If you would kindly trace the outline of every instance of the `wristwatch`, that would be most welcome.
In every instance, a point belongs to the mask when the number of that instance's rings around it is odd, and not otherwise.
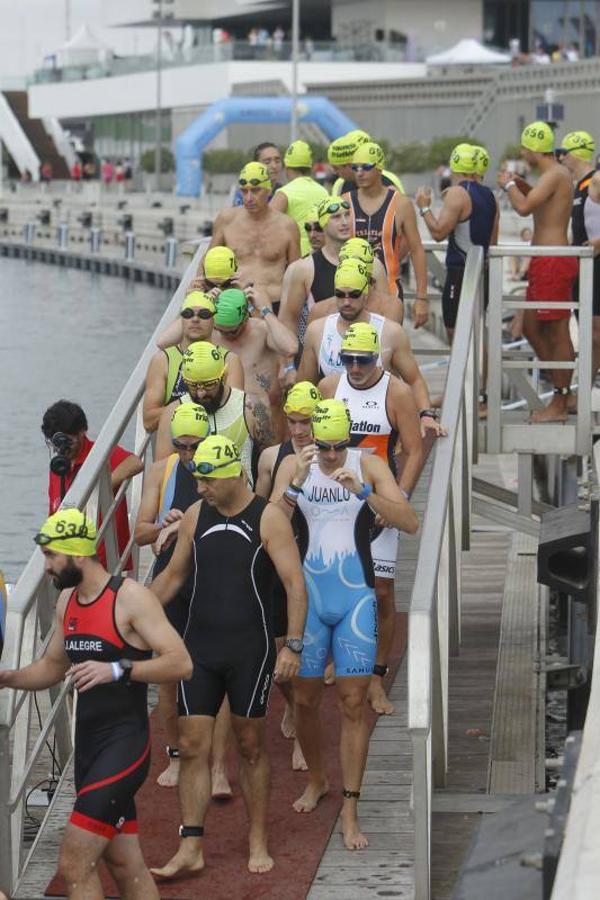
[[[264,305],[260,310],[260,313],[261,317],[266,318],[266,316],[270,314],[274,314],[272,307]]]
[[[419,411],[419,416],[421,419],[427,417],[434,419],[438,418],[435,410],[431,409],[423,409]]]
[[[302,639],[294,638],[287,638],[284,643],[284,647],[288,649],[297,654],[302,654],[304,647],[304,643]]]
[[[510,179],[502,188],[505,193],[509,193],[508,192],[511,186],[516,186],[516,182],[514,179]]]
[[[133,662],[131,660],[124,658],[126,659],[120,659],[118,663],[122,670],[122,674],[119,681],[126,684],[130,684],[131,675],[133,666]]]
[[[431,207],[429,206],[425,206],[427,207],[419,208],[419,214],[423,217],[429,212],[431,211]]]

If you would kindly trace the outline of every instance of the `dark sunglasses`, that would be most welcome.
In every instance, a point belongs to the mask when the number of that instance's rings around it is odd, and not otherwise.
[[[336,298],[341,299],[351,298],[352,299],[357,299],[361,297],[364,292],[357,289],[347,292],[342,291],[338,289],[335,289],[334,294]]]
[[[364,163],[362,164],[352,164],[351,167],[352,171],[356,172],[361,171],[369,172],[376,168],[376,164]]]
[[[315,440],[315,445],[319,450],[328,451],[330,450],[341,451],[345,449],[349,446],[350,442],[348,440],[335,443],[329,443]]]
[[[310,232],[315,231],[321,233],[323,232],[323,229],[319,223],[306,222],[304,225],[305,232]]]
[[[222,383],[222,377],[217,379],[213,379],[209,381],[187,381],[184,379],[185,384],[189,387],[194,389],[209,390]]]
[[[202,440],[198,440],[198,441],[189,445],[180,441],[176,439],[172,439],[172,444],[175,449],[180,450],[187,451],[191,451],[195,452],[199,446],[202,442]]]
[[[341,352],[340,359],[342,365],[347,366],[356,365],[365,367],[373,363],[376,359],[375,354],[361,355],[345,352]]]
[[[196,318],[204,320],[208,320],[214,316],[213,312],[206,308],[202,308],[195,310],[191,308],[186,308],[180,312],[181,317],[185,319],[189,319]]]
[[[207,288],[212,289],[216,288],[221,290],[225,290],[233,285],[233,279],[228,279],[219,284],[209,280],[210,279],[205,278],[204,281]]]
[[[267,184],[267,181],[256,178],[248,179],[239,179],[239,184],[243,187],[248,185],[253,187],[261,185]]]
[[[215,465],[209,462],[205,461],[198,463],[192,462],[189,467],[192,474],[197,474],[201,476],[206,476],[219,469],[221,469],[239,461],[235,459],[230,459],[225,462]]]

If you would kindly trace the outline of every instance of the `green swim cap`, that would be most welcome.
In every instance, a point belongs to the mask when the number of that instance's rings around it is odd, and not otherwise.
[[[551,128],[546,122],[540,121],[536,121],[526,126],[523,131],[521,137],[521,146],[533,152],[546,153],[552,153],[554,149],[554,134]]]
[[[55,552],[71,556],[93,556],[96,552],[96,540],[97,532],[95,524],[87,517],[85,513],[75,508],[60,509],[46,520],[33,540],[41,547],[46,547]]]
[[[449,164],[452,171],[456,173],[465,174],[474,174],[476,170],[475,165],[475,148],[471,145],[467,143],[461,143],[453,148],[450,157]]]
[[[229,288],[218,295],[216,303],[216,312],[214,320],[216,326],[228,327],[235,328],[242,324],[249,315],[247,299],[243,291],[237,288]]]
[[[568,133],[563,139],[561,143],[561,147],[556,149],[566,153],[570,153],[574,156],[587,161],[592,159],[596,150],[596,144],[594,138],[586,131],[581,130]]]

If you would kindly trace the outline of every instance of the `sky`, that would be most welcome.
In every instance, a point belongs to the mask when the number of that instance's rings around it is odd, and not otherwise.
[[[21,79],[42,66],[44,56],[52,53],[66,41],[66,7],[70,7],[71,36],[86,22],[93,33],[114,49],[117,53],[127,55],[144,52],[151,52],[155,45],[156,37],[154,29],[133,29],[109,28],[110,24],[129,20],[138,21],[147,18],[150,0],[0,0],[0,86],[11,88],[11,79]]]

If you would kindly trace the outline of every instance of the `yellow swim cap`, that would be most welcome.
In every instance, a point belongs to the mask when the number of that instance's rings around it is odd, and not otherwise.
[[[322,396],[319,390],[309,381],[298,382],[289,389],[283,407],[284,413],[287,415],[296,413],[307,416],[312,416],[316,405],[322,400]]]
[[[187,294],[181,307],[182,311],[189,308],[201,308],[208,309],[214,316],[215,310],[215,305],[213,300],[206,294],[198,290],[193,290]]]
[[[179,405],[174,411],[171,420],[171,434],[172,438],[176,439],[185,435],[200,438],[206,438],[210,430],[209,425],[208,417],[205,409],[202,405],[190,402],[186,402]]]
[[[336,195],[323,198],[320,202],[317,208],[318,221],[322,228],[326,226],[331,216],[345,209],[350,210],[350,202]]]
[[[346,138],[354,142],[357,147],[365,143],[371,142],[372,140],[371,136],[366,131],[359,129],[354,129],[347,133]]]
[[[209,250],[206,254],[203,261],[205,277],[212,281],[216,279],[227,279],[236,274],[238,266],[235,255],[230,248],[223,246],[216,246]]]
[[[284,166],[291,168],[311,168],[313,163],[311,147],[305,142],[300,140],[296,140],[291,143],[287,149],[284,156]]]
[[[313,435],[316,440],[335,443],[345,441],[349,439],[351,424],[350,413],[345,403],[338,399],[327,399],[318,404],[314,410],[312,418]]]
[[[194,454],[192,473],[197,478],[220,478],[218,479],[237,477],[242,473],[242,467],[239,452],[235,444],[226,436],[216,434],[208,437],[201,443]]]
[[[383,151],[379,145],[373,142],[364,142],[359,145],[352,159],[352,164],[374,164],[378,170],[383,170],[385,163],[385,157]]]
[[[336,270],[334,278],[334,285],[336,289],[344,289],[359,290],[364,293],[368,289],[370,281],[370,275],[368,266],[356,258],[349,258],[340,262]]]
[[[540,121],[535,121],[525,127],[522,133],[520,142],[523,147],[533,152],[546,153],[552,153],[554,148],[554,134],[551,128],[546,122]]]
[[[247,184],[251,186],[259,186],[271,190],[272,185],[268,171],[262,163],[253,161],[246,164],[240,172],[239,181],[240,185],[244,186]]]
[[[191,344],[184,354],[181,369],[183,381],[194,383],[215,381],[221,378],[225,370],[225,362],[221,349],[207,341],[199,341]]]
[[[350,164],[354,153],[356,149],[356,144],[348,140],[347,136],[343,136],[330,143],[328,150],[328,162],[332,165],[340,166]]]
[[[474,174],[476,170],[475,148],[471,144],[465,143],[461,143],[453,148],[450,156],[449,163],[451,170],[456,173],[467,174]]]
[[[475,173],[481,177],[485,175],[490,163],[490,157],[488,151],[483,146],[473,145],[475,164]]]
[[[342,341],[342,350],[345,351],[371,353],[380,353],[380,344],[379,335],[376,328],[368,322],[355,322],[350,325]]]
[[[33,540],[41,547],[47,547],[55,552],[71,556],[93,556],[96,552],[96,540],[97,532],[95,524],[87,517],[85,513],[75,508],[60,509],[46,520]]]
[[[556,149],[566,153],[570,153],[574,156],[587,161],[592,159],[596,150],[596,144],[594,138],[587,131],[576,131],[566,134],[561,143],[561,147]]]
[[[347,259],[357,259],[371,270],[374,262],[374,253],[367,239],[354,237],[347,240],[340,249],[339,254],[340,263]]]

